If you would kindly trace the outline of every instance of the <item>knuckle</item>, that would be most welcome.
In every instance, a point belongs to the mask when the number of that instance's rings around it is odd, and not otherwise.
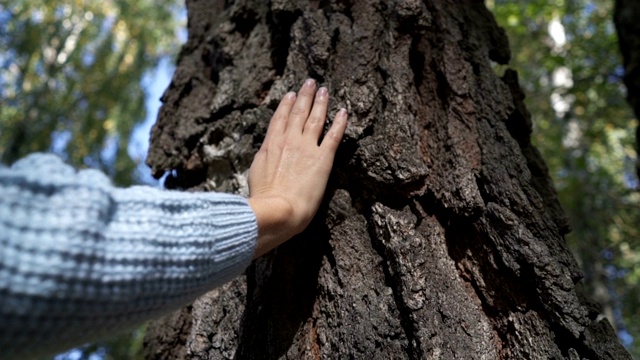
[[[321,120],[319,117],[315,116],[310,116],[308,119],[306,124],[309,126],[314,126],[318,125],[321,121]]]
[[[276,113],[273,117],[272,123],[279,123],[286,122],[287,118],[288,117],[284,114],[280,113]]]
[[[278,153],[282,153],[287,151],[291,146],[291,140],[287,138],[283,138],[273,144],[272,145],[272,150]]]
[[[298,117],[299,116],[306,116],[306,109],[302,106],[294,106],[291,111],[291,115],[294,116]]]
[[[326,134],[325,138],[328,143],[331,147],[335,147],[336,146],[340,143],[341,139],[339,135],[336,132],[332,131]]]

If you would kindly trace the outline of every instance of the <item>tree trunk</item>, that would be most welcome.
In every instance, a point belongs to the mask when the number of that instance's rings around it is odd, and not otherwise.
[[[627,88],[629,102],[634,111],[636,118],[640,119],[640,23],[637,21],[640,16],[640,2],[633,0],[616,0],[614,20],[619,38],[619,43],[624,65],[624,82]],[[640,154],[640,127],[636,128],[637,153]],[[640,180],[640,158],[636,163],[636,173]]]
[[[243,276],[197,300],[194,304],[149,325],[145,346],[147,358],[260,359],[354,358],[359,359],[423,358],[464,359],[630,358],[595,305],[580,295],[576,284],[582,276],[562,237],[570,229],[540,155],[530,142],[531,123],[515,73],[509,70],[501,79],[492,71],[492,61],[503,64],[509,61],[508,40],[481,1],[355,0],[294,1],[290,0],[188,0],[189,34],[153,134],[148,162],[157,177],[169,171],[166,186],[196,190],[246,192],[246,173],[278,101],[287,91],[297,89],[307,76],[314,77],[332,93],[331,119],[340,106],[349,109],[350,123],[338,154],[324,205],[307,231],[252,264]]]

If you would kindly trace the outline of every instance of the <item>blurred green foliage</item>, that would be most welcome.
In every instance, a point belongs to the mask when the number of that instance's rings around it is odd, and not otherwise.
[[[54,151],[75,167],[89,166],[103,170],[119,185],[128,185],[137,181],[134,168],[144,159],[132,159],[127,151],[134,126],[146,118],[145,93],[141,83],[144,75],[155,67],[161,59],[176,54],[178,49],[176,10],[183,6],[178,0],[0,0],[0,162],[11,163],[29,153],[37,151]],[[143,327],[129,333],[121,334],[102,342],[88,345],[57,357],[57,359],[86,359],[98,357],[104,359],[142,359]]]
[[[29,153],[37,151],[54,151],[76,166],[89,166],[99,168],[111,176],[120,185],[132,184],[136,163],[142,159],[131,159],[126,152],[133,126],[145,118],[145,94],[140,84],[143,75],[157,64],[160,58],[177,52],[176,23],[174,13],[177,0],[0,0],[0,63],[0,162],[11,163]]]
[[[584,272],[587,292],[602,304],[602,312],[610,318],[622,341],[636,358],[640,358],[640,238],[638,226],[640,222],[640,195],[634,168],[636,156],[634,145],[637,122],[626,100],[622,80],[623,70],[613,20],[614,0],[566,0],[517,2],[502,0],[491,0],[486,2],[508,34],[512,51],[510,66],[519,72],[521,85],[527,95],[526,103],[533,117],[534,129],[533,141],[541,151],[551,171],[561,202],[571,221],[573,232],[566,237]],[[495,71],[504,71],[499,65]]]

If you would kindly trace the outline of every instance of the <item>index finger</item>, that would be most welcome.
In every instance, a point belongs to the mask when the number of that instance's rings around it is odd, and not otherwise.
[[[288,117],[292,107],[295,102],[297,96],[295,92],[288,92],[283,98],[279,104],[270,121],[264,141],[263,146],[269,142],[269,140],[275,136],[282,135],[286,129]]]

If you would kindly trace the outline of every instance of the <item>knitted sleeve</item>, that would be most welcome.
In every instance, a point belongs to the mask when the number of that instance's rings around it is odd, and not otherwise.
[[[94,170],[75,171],[54,155],[34,154],[16,163],[10,168],[0,167],[0,358],[31,358],[64,350],[115,332],[128,329],[188,303],[204,293],[241,273],[251,260],[256,246],[257,228],[255,216],[244,197],[227,194],[174,192],[140,186],[124,189],[114,188],[103,174]]]

